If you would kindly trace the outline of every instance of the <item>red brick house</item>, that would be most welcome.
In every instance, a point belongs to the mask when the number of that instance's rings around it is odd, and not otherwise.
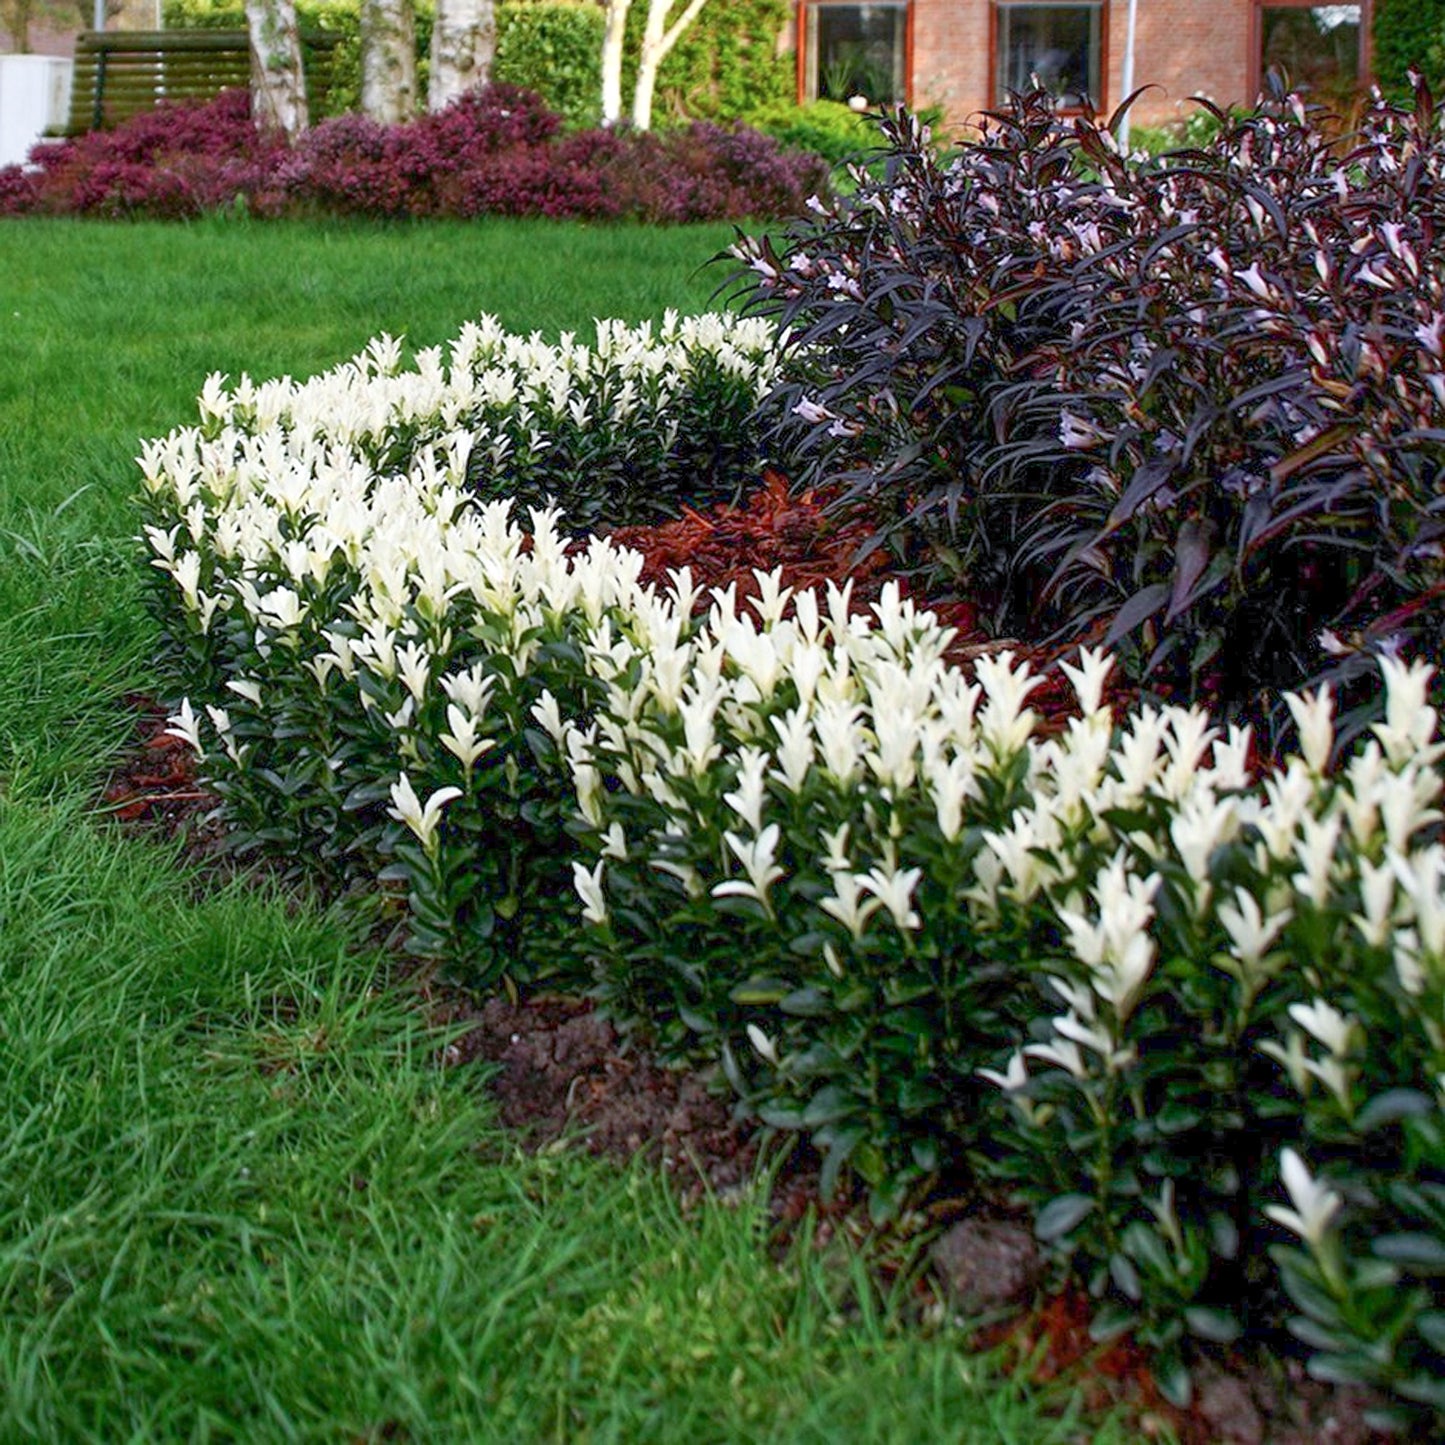
[[[866,97],[871,101],[906,100],[916,106],[940,104],[954,123],[999,102],[1009,88],[1026,88],[1033,73],[1064,96],[1088,93],[1100,109],[1110,110],[1121,100],[1130,0],[883,0],[862,4],[838,0],[799,0],[796,32],[799,99]],[[1357,90],[1369,80],[1369,38],[1374,0],[1322,5],[1308,0],[1136,0],[1134,86],[1157,86],[1141,98],[1131,114],[1140,125],[1164,122],[1187,112],[1189,96],[1202,93],[1220,104],[1248,103],[1257,93],[1268,66],[1282,64],[1295,84],[1307,84],[1323,97]]]

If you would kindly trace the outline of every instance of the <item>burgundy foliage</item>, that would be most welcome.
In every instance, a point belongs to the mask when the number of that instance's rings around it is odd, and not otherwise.
[[[1060,116],[1040,90],[985,118],[981,141],[942,157],[912,117],[885,120],[886,164],[791,225],[781,241],[744,239],[756,306],[789,329],[787,380],[769,401],[776,451],[804,486],[827,480],[900,556],[986,603],[999,629],[1082,640],[1100,633],[1136,681],[1173,700],[1200,700],[1231,716],[1288,726],[1268,700],[1280,689],[1331,680],[1350,709],[1377,697],[1375,656],[1399,647],[1440,662],[1445,613],[1445,120],[1421,85],[1410,108],[1374,102],[1348,138],[1295,97],[1276,96],[1250,116],[1225,117],[1207,145],[1152,161],[1123,155],[1102,119]]]
[[[815,156],[782,151],[773,139],[752,131],[699,124],[657,135],[624,129],[559,135],[560,121],[533,92],[496,84],[467,94],[442,112],[392,127],[353,113],[323,121],[292,147],[253,126],[247,93],[229,90],[211,103],[167,105],[111,130],[34,148],[30,168],[0,168],[0,214],[66,214],[179,218],[238,204],[257,215],[324,213],[392,217],[542,216],[672,223],[793,212],[826,183],[826,167]]]

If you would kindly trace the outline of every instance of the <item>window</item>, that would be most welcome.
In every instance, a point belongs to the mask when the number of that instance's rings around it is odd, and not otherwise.
[[[1012,0],[998,0],[996,7],[996,54],[995,103],[1003,103],[1009,91],[1026,92],[1034,88],[1034,78],[1065,105],[1080,105],[1086,98],[1098,104],[1101,98],[1102,48],[1101,25],[1102,3],[1060,3],[1056,0],[1041,0],[1037,3],[1016,3]]]
[[[906,38],[907,4],[900,0],[896,3],[853,4],[811,3],[806,8],[804,95],[806,100],[829,99],[844,102],[861,95],[872,105],[904,101],[906,89]]]
[[[1259,6],[1260,76],[1275,67],[1283,71],[1291,87],[1309,90],[1322,99],[1348,96],[1362,88],[1367,69],[1366,50],[1367,31],[1365,5],[1291,3],[1287,0],[1267,0]]]

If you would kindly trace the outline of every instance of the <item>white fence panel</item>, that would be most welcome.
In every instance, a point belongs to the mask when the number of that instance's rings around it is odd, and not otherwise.
[[[23,162],[31,148],[47,129],[63,127],[68,121],[73,61],[64,57],[0,54],[0,166]]]

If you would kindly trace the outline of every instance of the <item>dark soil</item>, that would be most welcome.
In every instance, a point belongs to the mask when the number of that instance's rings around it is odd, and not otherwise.
[[[1082,1385],[1090,1403],[1102,1409],[1124,1403],[1145,1440],[1171,1432],[1186,1445],[1367,1445],[1378,1439],[1362,1418],[1369,1401],[1358,1392],[1309,1382],[1297,1361],[1235,1357],[1198,1366],[1195,1404],[1185,1413],[1166,1405],[1153,1384],[1145,1354],[1123,1341],[1101,1347],[1088,1337],[1088,1302],[1074,1293],[1047,1294],[1045,1263],[1028,1227],[987,1200],[949,1197],[926,1202],[910,1222],[911,1238],[877,1235],[858,1200],[826,1201],[819,1197],[816,1159],[800,1144],[774,1168],[769,1210],[779,1253],[789,1246],[801,1221],[811,1218],[814,1244],[822,1248],[839,1235],[867,1244],[881,1275],[908,1278],[920,1320],[942,1316],[976,1323],[980,1346],[1003,1346],[1039,1383],[1063,1377]],[[620,1161],[642,1157],[672,1177],[684,1208],[709,1195],[726,1202],[742,1197],[758,1174],[763,1142],[757,1130],[735,1118],[730,1102],[710,1077],[665,1069],[625,1040],[583,1000],[553,995],[479,1001],[401,964],[396,986],[410,989],[430,1020],[460,1032],[438,1057],[442,1068],[486,1066],[502,1121],[534,1151],[573,1147]],[[102,793],[101,808],[128,830],[176,839],[213,875],[233,872],[214,798],[198,783],[189,747],[165,734],[166,710],[150,698],[127,697],[136,718],[135,735]]]

